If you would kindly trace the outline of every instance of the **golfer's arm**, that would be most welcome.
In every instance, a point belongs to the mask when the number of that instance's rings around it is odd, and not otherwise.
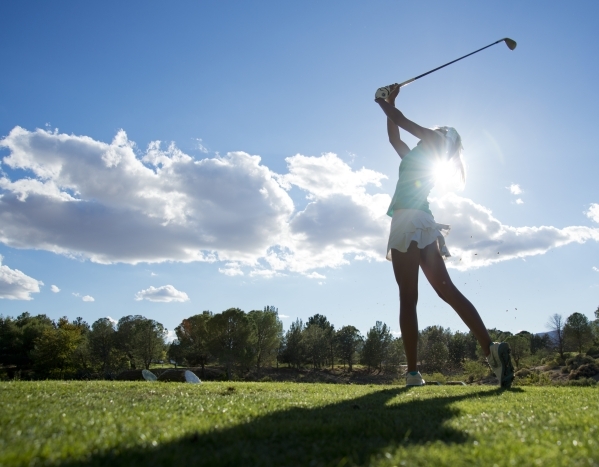
[[[420,140],[430,140],[435,141],[438,139],[438,135],[432,130],[423,127],[406,118],[401,111],[400,111],[392,105],[382,99],[375,99],[387,116],[394,124],[410,133]]]
[[[399,128],[391,119],[387,118],[387,130],[390,144],[391,144],[401,158],[403,158],[410,150],[406,143],[401,140]]]

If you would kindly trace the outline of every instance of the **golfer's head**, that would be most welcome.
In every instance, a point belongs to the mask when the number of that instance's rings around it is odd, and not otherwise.
[[[445,155],[455,168],[460,172],[462,183],[465,183],[466,176],[465,171],[465,166],[462,157],[463,146],[461,138],[458,132],[452,127],[443,126],[434,128],[432,129],[444,137],[446,145]]]
[[[443,126],[441,127],[434,127],[433,130],[440,134],[445,138],[446,146],[446,155],[449,160],[460,156],[463,148],[461,138],[458,132],[452,127]]]

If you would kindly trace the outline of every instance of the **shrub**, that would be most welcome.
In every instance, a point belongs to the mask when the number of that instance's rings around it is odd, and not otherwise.
[[[567,385],[570,386],[594,386],[598,384],[593,378],[580,378],[582,379],[568,381]]]
[[[571,372],[569,376],[569,380],[577,380],[583,378],[587,378],[592,377],[599,374],[599,365],[593,362],[593,363],[584,364],[579,367]]]
[[[514,383],[517,386],[548,386],[553,384],[552,380],[547,373],[538,373],[531,372],[525,377],[517,378]]]
[[[596,359],[599,358],[599,347],[595,346],[592,346],[586,353],[587,357],[588,356]]]
[[[596,363],[592,357],[586,356],[579,354],[572,358],[567,359],[565,363],[568,370],[571,371],[575,370],[582,365],[593,363]]]
[[[435,381],[444,384],[446,383],[447,379],[444,375],[438,372],[437,372],[430,374],[425,377],[425,381]]]
[[[468,377],[469,382],[473,382],[475,380],[480,380],[488,374],[489,370],[486,366],[477,361],[467,360],[462,364],[465,373]]]
[[[531,374],[532,372],[531,370],[523,368],[525,369],[523,369],[518,370],[515,374],[515,376],[519,378],[525,378]]]

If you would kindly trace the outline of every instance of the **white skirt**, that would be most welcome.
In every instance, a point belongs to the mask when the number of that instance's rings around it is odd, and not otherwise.
[[[420,210],[412,209],[398,209],[393,212],[389,239],[387,249],[386,259],[391,260],[391,249],[395,249],[401,252],[406,252],[412,241],[417,241],[418,248],[422,249],[436,241],[438,242],[440,252],[443,257],[451,257],[445,243],[444,236],[448,235],[450,229],[449,225],[440,224],[436,222],[431,214]]]

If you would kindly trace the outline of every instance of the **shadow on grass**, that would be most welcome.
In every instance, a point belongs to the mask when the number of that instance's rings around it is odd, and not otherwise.
[[[447,422],[459,415],[459,410],[450,405],[461,400],[498,396],[502,390],[482,390],[477,392],[445,397],[392,401],[395,396],[420,389],[397,388],[378,391],[361,397],[316,408],[293,408],[275,412],[242,424],[201,434],[200,433],[152,448],[137,448],[92,456],[87,461],[67,462],[60,464],[65,467],[118,466],[185,466],[189,465],[234,466],[270,465],[277,466],[300,465],[343,465],[366,464],[371,457],[383,453],[384,448],[437,441],[449,444],[465,443],[470,438],[467,434],[448,426]]]

